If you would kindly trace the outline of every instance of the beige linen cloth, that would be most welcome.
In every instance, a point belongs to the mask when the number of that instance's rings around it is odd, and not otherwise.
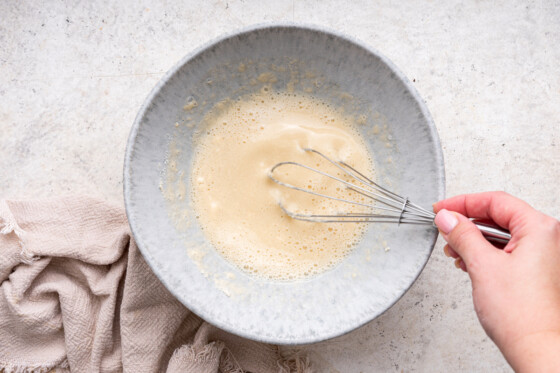
[[[151,271],[143,259],[131,235],[124,211],[101,201],[81,197],[31,202],[0,200],[0,372],[46,372],[50,371],[95,372],[265,372],[311,372],[308,362],[297,355],[285,360],[275,346],[249,341],[217,329],[191,312],[172,296]]]

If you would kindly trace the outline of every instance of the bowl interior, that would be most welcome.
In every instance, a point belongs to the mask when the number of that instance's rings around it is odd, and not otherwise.
[[[315,342],[345,333],[375,318],[397,301],[413,283],[427,262],[438,233],[431,227],[385,225],[370,225],[361,243],[340,265],[322,274],[304,280],[279,282],[249,276],[223,259],[205,239],[191,210],[188,196],[171,205],[164,199],[165,192],[175,193],[182,183],[188,185],[193,145],[192,136],[196,125],[216,103],[265,88],[309,92],[365,118],[361,130],[376,161],[375,167],[381,184],[427,208],[444,195],[444,172],[440,145],[435,128],[427,110],[411,84],[385,57],[351,39],[318,29],[290,25],[252,28],[220,39],[188,55],[158,83],[139,112],[131,132],[126,155],[124,176],[126,208],[133,234],[147,262],[170,291],[190,309],[214,325],[241,336],[270,343],[291,344]],[[181,179],[171,177],[166,173],[171,155]],[[177,215],[183,217],[178,225]]]

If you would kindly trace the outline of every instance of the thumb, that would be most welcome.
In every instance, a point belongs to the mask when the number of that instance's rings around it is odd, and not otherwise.
[[[443,237],[461,258],[465,264],[469,273],[476,272],[478,268],[488,262],[489,256],[496,254],[496,248],[486,240],[480,231],[471,221],[461,214],[443,209],[438,212],[434,221],[441,233]]]

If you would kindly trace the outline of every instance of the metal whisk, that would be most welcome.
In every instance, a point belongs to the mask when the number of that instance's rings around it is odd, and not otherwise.
[[[276,164],[269,172],[269,178],[279,185],[316,196],[347,203],[352,205],[370,208],[371,213],[361,213],[309,214],[298,213],[287,210],[281,202],[279,204],[283,211],[292,218],[303,221],[329,223],[386,223],[428,225],[435,227],[434,222],[435,214],[410,201],[406,198],[398,195],[379,185],[343,161],[336,161],[313,149],[305,148],[304,151],[315,153],[334,165],[354,182],[347,181],[315,168],[296,162],[287,161]],[[364,203],[328,195],[300,187],[281,181],[274,176],[275,170],[288,165],[300,167],[341,183],[348,189],[368,198],[372,202]],[[505,244],[512,238],[509,232],[488,224],[474,220],[473,221],[489,241]]]

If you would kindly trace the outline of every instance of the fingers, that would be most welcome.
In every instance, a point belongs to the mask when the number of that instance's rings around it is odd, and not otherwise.
[[[444,209],[457,212],[463,215],[471,218],[486,219],[491,220],[503,227],[508,229],[513,232],[516,226],[523,225],[524,222],[530,222],[533,216],[538,212],[525,202],[504,192],[486,192],[482,193],[461,195],[437,202],[434,206],[434,211],[437,213]]]
[[[446,244],[443,249],[445,255],[448,257],[455,259],[454,262],[455,267],[458,268],[462,269],[463,271],[467,272],[467,269],[465,264],[461,258],[453,249],[449,244]]]
[[[464,272],[468,272],[467,271],[466,265],[463,260],[459,257],[460,258],[456,258],[454,263],[455,267],[464,271]]]
[[[449,244],[446,244],[443,249],[445,255],[454,259],[454,264],[456,268],[460,268],[461,269],[465,272],[467,272],[466,264],[464,262],[460,257],[453,249]]]
[[[443,249],[444,253],[447,257],[451,257],[451,258],[455,259],[459,258],[459,256],[453,249],[449,244],[446,244]]]
[[[468,269],[470,273],[472,269],[477,269],[495,255],[498,250],[487,241],[476,226],[467,218],[459,214],[443,209],[438,212],[434,221],[446,241],[449,243],[444,250],[446,254],[456,259],[456,266],[466,271]]]

